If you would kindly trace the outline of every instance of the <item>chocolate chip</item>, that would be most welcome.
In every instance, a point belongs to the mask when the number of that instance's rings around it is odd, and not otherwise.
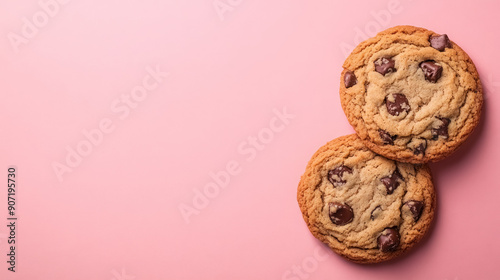
[[[342,165],[338,167],[337,167],[334,169],[329,171],[328,174],[328,180],[336,187],[338,187],[343,185],[347,182],[344,180],[342,180],[343,174],[346,172],[352,174],[352,169],[346,166]]]
[[[425,77],[426,80],[433,83],[436,83],[437,81],[441,76],[443,68],[439,65],[433,61],[425,61],[421,63],[420,64],[420,68],[423,70]]]
[[[431,36],[429,40],[432,47],[440,51],[444,51],[446,47],[447,48],[451,48],[452,46],[450,41],[447,35],[446,34],[442,34],[444,35]]]
[[[395,228],[388,228],[384,229],[381,234],[378,238],[377,241],[379,249],[383,252],[386,252],[395,251],[399,245],[400,240],[400,236],[398,230],[397,232],[397,227],[393,227]]]
[[[330,219],[334,224],[339,225],[344,225],[349,223],[353,220],[353,216],[354,216],[352,208],[348,205],[334,202],[330,202],[329,205],[329,215]]]
[[[381,178],[380,181],[385,185],[387,190],[387,194],[392,194],[393,192],[400,184],[398,180],[404,181],[402,176],[399,172],[397,168],[396,169],[390,176],[389,176]]]
[[[378,131],[381,138],[384,142],[384,144],[394,145],[394,141],[397,137],[397,135],[391,136],[387,131],[380,129]]]
[[[405,202],[403,206],[407,206],[410,211],[413,217],[415,222],[417,222],[420,217],[421,216],[424,204],[422,201],[411,200],[406,202]]]
[[[344,75],[344,83],[346,88],[348,88],[354,86],[357,82],[357,81],[356,77],[352,71],[346,71],[346,73]]]
[[[377,59],[374,63],[375,65],[375,70],[379,73],[385,76],[388,73],[396,72],[395,65],[395,61],[390,57],[386,57],[388,56]]]
[[[392,95],[394,101],[390,101],[390,97],[386,97],[386,105],[388,113],[394,116],[397,116],[404,111],[409,112],[411,108],[409,104],[408,100],[404,94],[397,93]]]
[[[437,128],[433,128],[431,129],[431,133],[433,137],[433,140],[436,140],[441,136],[445,139],[449,138],[448,137],[448,127],[450,123],[450,119],[446,118],[437,117],[441,122],[441,123]]]
[[[375,220],[380,214],[382,211],[381,207],[379,206],[376,207],[372,210],[370,218],[372,219],[370,220]]]
[[[424,138],[424,142],[420,143],[413,151],[414,155],[417,155],[422,154],[423,156],[425,155],[425,151],[427,147],[427,142]]]

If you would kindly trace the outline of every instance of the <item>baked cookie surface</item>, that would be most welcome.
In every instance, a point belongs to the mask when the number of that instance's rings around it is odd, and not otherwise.
[[[395,258],[405,253],[421,240],[428,230],[433,219],[436,205],[435,194],[430,172],[426,165],[416,165],[392,161],[374,153],[363,145],[362,141],[355,135],[348,135],[331,141],[317,151],[308,164],[306,170],[299,183],[297,197],[303,217],[311,233],[318,239],[325,243],[335,252],[352,261],[360,263],[376,263]]]
[[[457,149],[466,139],[477,125],[479,121],[483,100],[482,86],[474,64],[467,54],[445,35],[441,35],[425,29],[411,26],[398,26],[386,30],[359,44],[344,62],[340,85],[340,95],[342,107],[350,123],[366,146],[375,152],[389,158],[400,161],[418,163],[441,160]]]

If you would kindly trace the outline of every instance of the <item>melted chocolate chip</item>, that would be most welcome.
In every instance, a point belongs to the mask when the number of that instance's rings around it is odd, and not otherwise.
[[[451,48],[452,46],[450,41],[447,35],[445,34],[441,35],[439,35],[430,37],[429,42],[430,40],[431,47],[432,47],[440,51],[444,51],[446,47],[447,48]]]
[[[387,194],[392,194],[395,189],[400,185],[399,180],[403,181],[403,177],[402,176],[399,172],[397,168],[396,169],[390,176],[389,176],[381,178],[380,181],[385,185],[387,190]]]
[[[385,75],[389,73],[396,72],[395,65],[395,61],[390,57],[383,57],[378,59],[374,62],[375,66],[375,71],[385,76]]]
[[[425,151],[427,147],[427,142],[424,138],[424,142],[423,142],[416,147],[413,151],[414,155],[416,155],[423,154],[421,155],[425,156]]]
[[[406,202],[405,202],[403,206],[407,206],[410,211],[413,217],[415,222],[417,222],[420,217],[421,216],[424,205],[425,204],[421,201],[411,200]]]
[[[388,113],[394,116],[399,116],[399,114],[405,111],[405,112],[409,112],[411,108],[410,107],[408,100],[404,94],[396,93],[397,94],[392,94],[394,101],[392,102],[388,100],[390,99],[386,97],[386,105]]]
[[[394,145],[394,141],[397,137],[397,135],[391,136],[387,131],[380,129],[378,131],[381,138],[384,142],[384,144]]]
[[[352,71],[346,71],[346,73],[344,75],[344,83],[346,88],[348,88],[354,86],[357,82],[357,81],[356,77]]]
[[[349,223],[352,221],[354,216],[352,208],[348,205],[334,202],[330,202],[332,203],[329,203],[329,215],[330,219],[334,224],[339,225],[344,225]]]
[[[328,174],[328,180],[336,187],[338,187],[343,185],[347,182],[346,181],[342,179],[344,173],[346,172],[352,174],[352,169],[346,166],[342,165],[343,166],[339,166],[334,169],[329,171]]]
[[[378,238],[377,241],[379,249],[383,252],[388,252],[397,250],[398,245],[399,247],[400,237],[398,230],[397,232],[397,227],[393,227],[395,228],[388,228],[384,229],[381,234]]]
[[[432,128],[431,131],[432,137],[433,135],[433,140],[437,140],[439,137],[440,136],[447,140],[448,136],[448,127],[450,123],[450,119],[446,118],[437,117],[440,121],[441,119],[441,124],[436,128]]]
[[[372,219],[370,220],[375,220],[379,215],[382,211],[381,207],[379,206],[376,207],[372,210],[370,218]]]
[[[425,61],[421,63],[420,64],[420,68],[423,70],[425,77],[426,80],[433,83],[436,83],[439,78],[441,77],[443,68],[439,65],[433,61]]]

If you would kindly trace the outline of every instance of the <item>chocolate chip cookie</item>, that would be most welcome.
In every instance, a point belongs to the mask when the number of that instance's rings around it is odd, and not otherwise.
[[[437,34],[426,29],[410,26],[397,26],[381,32],[376,36],[359,44],[345,61],[341,77],[340,94],[342,107],[350,123],[366,146],[375,152],[391,159],[413,163],[421,163],[441,160],[457,149],[471,133],[479,121],[483,100],[482,86],[474,64],[467,54],[445,34]]]
[[[436,205],[435,194],[429,169],[425,164],[419,165],[397,162],[376,154],[367,148],[356,135],[348,135],[331,141],[317,151],[308,164],[306,170],[299,183],[297,199],[305,221],[313,235],[326,244],[335,252],[352,261],[360,263],[375,263],[385,261],[400,256],[416,245],[427,232],[433,219]]]

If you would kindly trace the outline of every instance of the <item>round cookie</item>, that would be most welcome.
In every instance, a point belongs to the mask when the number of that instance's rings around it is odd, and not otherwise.
[[[366,146],[375,152],[391,159],[413,163],[421,163],[441,160],[457,149],[471,133],[479,121],[483,100],[482,86],[474,64],[467,54],[446,35],[441,35],[425,29],[411,26],[398,26],[386,30],[358,45],[344,62],[340,85],[340,96],[343,109],[350,123]]]
[[[308,228],[315,237],[328,245],[333,251],[350,260],[359,263],[377,263],[395,258],[403,254],[416,245],[427,232],[433,219],[436,205],[434,189],[429,168],[425,165],[396,162],[376,154],[369,150],[356,135],[348,135],[331,141],[317,151],[309,162],[298,186],[297,200]]]

